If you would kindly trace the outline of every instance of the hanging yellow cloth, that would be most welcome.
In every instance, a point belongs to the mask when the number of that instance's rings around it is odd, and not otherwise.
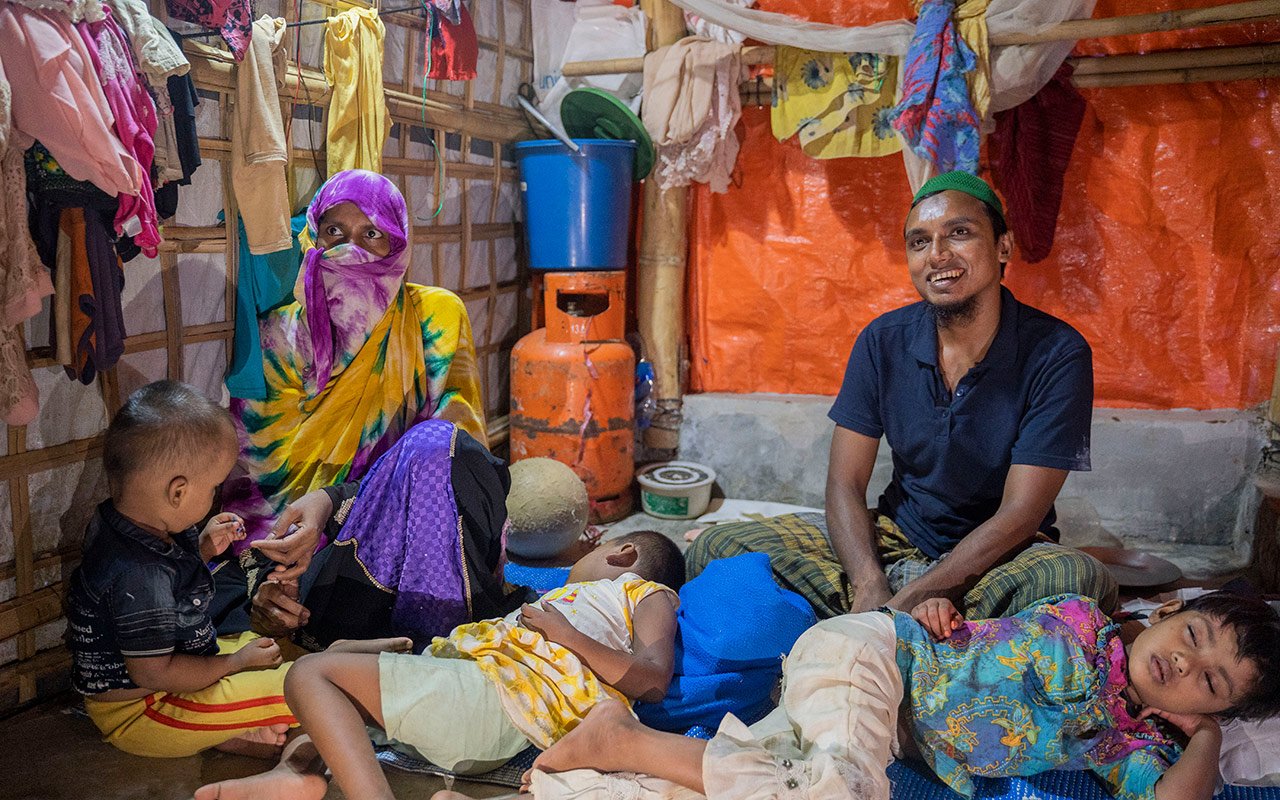
[[[324,65],[326,81],[331,88],[327,134],[327,166],[329,176],[354,167],[382,173],[382,154],[391,125],[384,94],[382,73],[385,29],[376,9],[355,8],[328,18]]]
[[[957,3],[954,15],[960,36],[976,55],[977,65],[975,70],[968,74],[970,100],[980,120],[987,119],[991,99],[990,78],[990,47],[986,13],[990,0],[964,0]]]
[[[889,114],[897,101],[899,58],[868,53],[836,54],[779,46],[776,53],[771,122],[774,136],[781,142],[796,134],[803,152],[814,158],[877,157],[901,152],[902,144],[889,122]]]

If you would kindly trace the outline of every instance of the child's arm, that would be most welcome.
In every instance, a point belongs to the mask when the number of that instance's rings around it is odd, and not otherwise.
[[[124,661],[131,680],[140,687],[155,691],[188,692],[201,690],[234,673],[258,667],[274,667],[283,662],[280,649],[273,639],[259,638],[250,642],[235,653],[227,655],[198,656],[173,653],[158,656],[136,657],[125,657]]]
[[[1219,763],[1222,740],[1222,732],[1219,724],[1212,716],[1173,714],[1149,708],[1142,712],[1141,719],[1153,714],[1162,717],[1180,729],[1190,738],[1181,756],[1160,778],[1155,786],[1155,800],[1209,800],[1215,794],[1219,778]]]
[[[629,698],[646,702],[658,702],[666,695],[674,670],[674,643],[676,631],[676,610],[669,593],[665,591],[656,591],[638,602],[633,613],[633,652],[629,653],[611,648],[584,635],[570,624],[563,614],[549,604],[547,608],[526,604],[521,610],[521,625],[542,634],[547,639],[565,647],[576,655],[602,680]]]

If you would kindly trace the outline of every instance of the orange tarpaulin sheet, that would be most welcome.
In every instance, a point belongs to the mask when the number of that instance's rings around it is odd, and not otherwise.
[[[1242,408],[1259,403],[1269,395],[1280,329],[1280,181],[1280,81],[1256,81],[1084,90],[1088,107],[1068,173],[1053,253],[1039,264],[1011,263],[1005,282],[1021,300],[1065,319],[1086,336],[1094,351],[1096,404],[1103,407]],[[918,299],[907,277],[901,231],[910,193],[900,157],[813,161],[792,142],[778,143],[770,133],[768,109],[745,109],[735,185],[726,196],[695,190],[690,233],[691,390],[835,394],[856,333],[878,314]],[[1251,25],[1082,43],[1077,52],[1092,54],[1276,40],[1277,25]],[[824,22],[854,25],[911,16],[909,2],[881,1],[762,0],[761,7]],[[1102,17],[1214,4],[1102,1],[1094,15]]]

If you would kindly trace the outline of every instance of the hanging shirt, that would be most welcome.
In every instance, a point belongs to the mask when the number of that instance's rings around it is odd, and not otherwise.
[[[1090,769],[1104,780],[1117,800],[1151,800],[1156,782],[1182,750],[1150,720],[1138,720],[1126,703],[1127,660],[1118,625],[1105,616],[1089,598],[1063,594],[1011,617],[967,622],[947,639],[939,641],[907,613],[892,612],[898,639],[896,660],[903,680],[912,733],[929,765],[942,780],[964,797],[974,796],[973,776],[996,777],[1031,775],[1056,769]]]
[[[150,176],[154,151],[154,138],[157,126],[156,107],[144,85],[140,82],[127,39],[107,7],[104,19],[96,22],[84,22],[77,25],[100,81],[115,120],[114,130],[126,150],[142,168],[140,192],[120,195],[114,222],[117,233],[123,233],[129,221],[137,218],[141,231],[134,236],[135,242],[148,257],[156,257],[161,241]]]
[[[0,53],[4,53],[4,68],[11,85],[24,87],[12,96],[12,127],[26,138],[40,140],[72,178],[91,182],[109,195],[136,195],[143,189],[144,169],[113,132],[114,116],[83,39],[68,17],[51,11],[36,11],[8,2],[0,4]]]
[[[502,703],[514,725],[534,744],[545,749],[576,727],[594,705],[609,696],[631,705],[626,696],[604,683],[570,650],[521,625],[519,609],[504,618],[461,625],[448,636],[434,639],[428,650],[433,657],[473,659],[499,690]],[[570,584],[545,594],[537,604],[559,610],[577,631],[613,649],[631,652],[633,632],[632,621],[636,605],[657,591],[670,593],[673,604],[679,602],[674,592],[661,584],[643,580],[632,572],[614,579]]]
[[[382,155],[391,125],[384,94],[382,73],[385,27],[375,9],[354,8],[329,18],[326,28],[326,44],[324,66],[326,80],[332,91],[327,119],[327,169],[330,176],[347,169],[364,169],[374,172],[382,172]]]
[[[777,50],[771,116],[773,134],[780,142],[797,135],[802,150],[811,157],[822,159],[854,156],[875,157],[901,152],[902,144],[888,120],[896,102],[898,58],[866,53],[843,54],[825,53],[780,46]]]
[[[251,39],[252,15],[251,0],[166,0],[166,7],[171,18],[199,24],[219,31],[223,39],[230,48],[234,59],[238,62],[242,59]]]

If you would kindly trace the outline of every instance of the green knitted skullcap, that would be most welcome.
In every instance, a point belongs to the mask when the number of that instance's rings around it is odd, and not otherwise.
[[[932,177],[913,195],[912,208],[927,196],[948,190],[954,190],[967,194],[988,204],[1004,219],[1004,211],[1001,201],[988,183],[982,179],[970,173],[962,171],[953,171]]]

